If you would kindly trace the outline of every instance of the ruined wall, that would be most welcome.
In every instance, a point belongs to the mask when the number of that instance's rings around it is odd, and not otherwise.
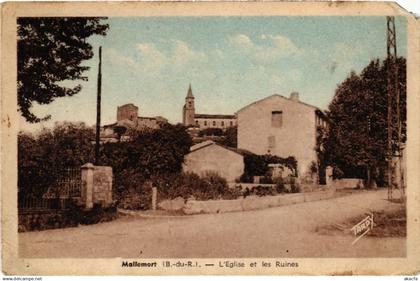
[[[126,120],[130,120],[134,122],[137,122],[137,120],[139,112],[138,107],[132,104],[128,104],[120,106],[117,109],[117,121]]]

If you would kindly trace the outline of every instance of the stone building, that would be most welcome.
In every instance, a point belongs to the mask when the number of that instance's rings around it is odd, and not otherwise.
[[[188,126],[194,127],[200,129],[212,128],[216,128],[225,129],[229,127],[236,126],[236,115],[207,114],[199,114],[195,113],[195,98],[192,92],[191,85],[190,85],[185,99],[185,103],[183,107],[183,125]]]
[[[247,150],[259,155],[270,154],[282,157],[294,156],[298,163],[298,169],[299,177],[302,178],[311,173],[311,166],[318,163],[316,151],[317,126],[327,127],[326,115],[318,108],[300,101],[298,93],[294,92],[288,98],[276,94],[257,101],[241,109],[237,112],[238,124],[238,148]]]
[[[117,107],[117,121],[111,124],[105,125],[101,128],[101,140],[104,142],[114,142],[118,141],[121,136],[121,140],[127,140],[128,136],[123,133],[130,129],[137,130],[141,130],[146,128],[157,129],[169,122],[166,118],[159,116],[151,117],[139,116],[139,108],[133,104],[130,103]]]
[[[208,171],[215,172],[227,180],[228,183],[232,183],[242,175],[244,171],[244,156],[238,150],[222,146],[211,141],[206,141],[195,145],[190,148],[190,152],[184,157],[183,170],[185,172],[193,172],[201,176],[208,172]]]

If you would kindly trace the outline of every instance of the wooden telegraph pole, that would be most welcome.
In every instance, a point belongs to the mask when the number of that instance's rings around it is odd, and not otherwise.
[[[99,165],[100,163],[99,159],[100,155],[99,156],[100,140],[100,133],[101,113],[101,88],[102,76],[101,72],[102,54],[102,48],[100,45],[99,50],[99,64],[97,82],[97,106],[96,127],[96,133],[95,154],[95,165]]]

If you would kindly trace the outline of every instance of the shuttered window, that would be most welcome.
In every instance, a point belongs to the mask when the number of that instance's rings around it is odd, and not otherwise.
[[[282,111],[272,111],[272,127],[274,127],[278,128],[282,127],[283,120],[283,115]]]

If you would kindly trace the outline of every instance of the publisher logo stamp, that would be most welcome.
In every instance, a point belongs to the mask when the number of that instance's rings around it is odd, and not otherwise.
[[[356,238],[352,243],[353,246],[356,243],[371,230],[373,229],[373,223],[374,225],[373,217],[373,213],[368,213],[366,217],[361,221],[359,223],[352,227],[352,231],[356,237]]]

